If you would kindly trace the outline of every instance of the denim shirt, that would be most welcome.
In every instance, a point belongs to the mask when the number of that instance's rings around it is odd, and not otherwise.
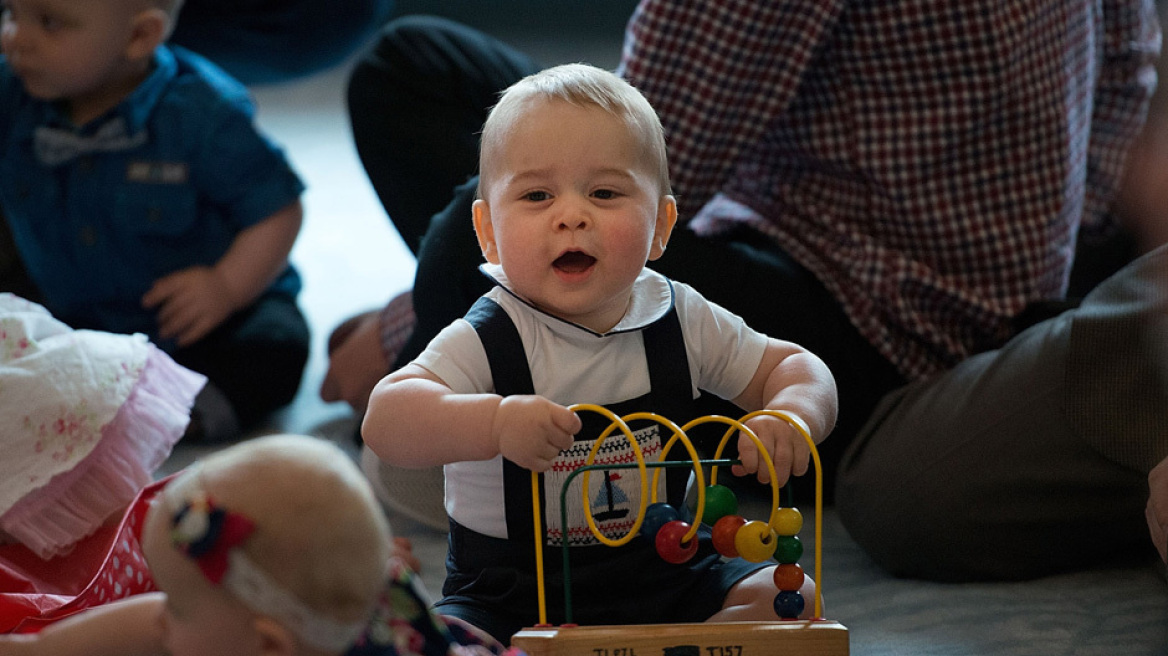
[[[84,126],[73,126],[60,103],[34,99],[26,93],[4,57],[0,56],[0,205],[28,271],[52,313],[73,326],[158,337],[154,312],[141,307],[141,298],[157,278],[194,265],[213,265],[228,249],[237,235],[295,201],[305,188],[279,148],[254,128],[254,106],[245,88],[202,57],[174,46],[158,48],[151,73],[121,104]],[[122,147],[79,155],[60,163],[44,164],[36,152],[36,133],[45,125],[85,138],[119,120],[126,127]],[[300,291],[300,277],[291,266],[272,285],[292,295]]]

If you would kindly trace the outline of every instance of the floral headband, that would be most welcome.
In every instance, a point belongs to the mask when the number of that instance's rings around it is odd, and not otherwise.
[[[340,651],[354,644],[365,629],[367,622],[342,623],[319,615],[278,584],[240,548],[255,530],[255,523],[245,516],[218,506],[200,489],[190,494],[172,516],[170,537],[173,545],[196,564],[208,581],[227,590],[251,610],[278,620],[308,644],[326,651]]]

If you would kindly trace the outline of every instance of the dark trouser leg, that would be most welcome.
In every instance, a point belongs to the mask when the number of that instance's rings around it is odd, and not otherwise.
[[[243,429],[247,431],[276,409],[288,404],[297,392],[308,356],[309,340],[308,325],[294,298],[278,293],[269,293],[262,296],[250,307],[236,314],[198,343],[172,353],[173,359],[180,364],[207,376],[210,382],[220,389],[230,401]]]
[[[417,254],[432,217],[450,204],[452,190],[477,172],[480,131],[489,110],[503,89],[539,68],[536,62],[492,37],[449,20],[423,16],[410,16],[392,21],[382,32],[379,40],[355,68],[349,82],[348,103],[356,148],[368,175],[386,211],[409,248]],[[468,229],[471,224],[469,210],[464,216]]]
[[[1168,251],[1163,248],[1139,259],[1095,289],[1079,308],[1031,327],[998,350],[974,356],[943,375],[908,386],[888,396],[846,455],[840,470],[837,505],[848,532],[884,567],[896,575],[943,580],[1020,579],[1087,567],[1136,554],[1153,554],[1142,513],[1148,496],[1146,472],[1168,454],[1168,394],[1165,385],[1163,280],[1168,268]]]
[[[419,252],[413,291],[413,297],[416,322],[413,332],[393,364],[395,369],[409,362],[423,351],[429,342],[444,328],[467,312],[476,299],[491,288],[491,282],[477,269],[483,261],[473,228],[471,210],[478,179],[476,175],[456,190],[448,206],[434,217]]]
[[[0,292],[9,292],[33,302],[40,302],[40,292],[28,275],[12,237],[11,232],[4,217],[2,209],[0,209]]]

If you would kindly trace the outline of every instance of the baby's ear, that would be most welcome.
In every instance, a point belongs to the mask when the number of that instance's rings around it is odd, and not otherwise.
[[[132,19],[132,26],[131,37],[126,49],[126,57],[132,60],[138,60],[152,56],[156,48],[165,41],[171,26],[171,18],[166,12],[158,8],[149,8],[138,12]]]
[[[677,208],[675,198],[671,195],[664,195],[659,202],[649,256],[649,260],[656,260],[664,254],[669,239],[677,218]]]
[[[472,208],[474,225],[480,248],[486,260],[492,264],[500,264],[491,215],[488,203],[484,200],[480,199],[474,201]]]
[[[296,642],[288,629],[269,617],[256,617],[254,621],[253,627],[259,640],[260,654],[264,656],[293,656],[296,652]]]

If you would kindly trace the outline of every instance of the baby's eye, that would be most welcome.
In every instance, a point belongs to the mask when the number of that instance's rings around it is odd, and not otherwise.
[[[592,192],[592,195],[597,198],[603,200],[608,200],[616,198],[618,194],[616,191],[609,189],[599,189]]]
[[[551,197],[546,191],[531,191],[524,194],[523,199],[534,202],[541,202],[546,200]]]

